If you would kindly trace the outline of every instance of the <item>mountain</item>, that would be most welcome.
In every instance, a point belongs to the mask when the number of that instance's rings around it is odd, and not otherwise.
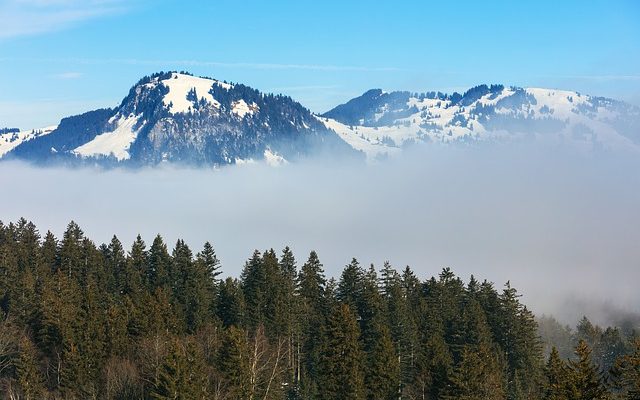
[[[45,128],[20,131],[20,129],[14,128],[4,128],[0,129],[0,158],[24,142],[47,135],[54,131],[58,127],[54,126],[45,127]]]
[[[232,84],[208,78],[195,77],[187,73],[167,72],[144,77],[133,87],[117,108],[101,109],[63,119],[57,127],[46,134],[18,135],[13,146],[4,146],[6,158],[22,159],[40,163],[53,163],[140,166],[155,165],[164,161],[193,165],[223,165],[262,159],[270,163],[279,163],[321,153],[358,155],[362,153],[356,152],[301,105],[287,96],[266,94],[241,84]]]
[[[408,92],[384,92],[379,89],[369,90],[362,95],[323,114],[319,119],[354,148],[365,152],[370,160],[398,153],[405,146],[419,142],[458,143],[516,140],[537,140],[574,145],[591,150],[625,150],[640,154],[640,108],[615,100],[584,95],[577,92],[548,89],[479,85],[462,94],[455,93],[451,95],[438,92],[417,94]]]
[[[214,166],[263,160],[273,165],[312,156],[331,157],[349,156],[374,160],[400,153],[404,147],[417,143],[467,144],[472,143],[516,141],[538,141],[575,146],[590,151],[630,151],[640,155],[640,108],[619,101],[562,90],[479,85],[462,94],[392,92],[373,89],[321,115],[316,115],[287,96],[262,93],[247,86],[194,76],[183,72],[163,72],[142,78],[117,107],[97,110],[62,119],[59,126],[21,132],[15,129],[0,129],[0,158],[26,160],[38,163],[92,164],[106,166],[151,166],[164,162]]]

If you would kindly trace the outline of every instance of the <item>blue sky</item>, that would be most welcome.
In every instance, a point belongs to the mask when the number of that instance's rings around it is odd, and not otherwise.
[[[371,88],[419,91],[461,91],[481,83],[503,83],[508,85],[562,88],[640,103],[640,1],[466,1],[448,2],[408,1],[241,1],[103,0],[0,0],[0,126],[31,128],[57,123],[62,117],[100,107],[116,106],[139,77],[161,70],[184,70],[229,81],[241,82],[263,91],[286,93],[316,112],[322,112]]]

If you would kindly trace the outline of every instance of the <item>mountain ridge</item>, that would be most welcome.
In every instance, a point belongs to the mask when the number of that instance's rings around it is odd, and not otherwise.
[[[391,91],[372,89],[320,115],[314,114],[288,96],[264,93],[241,84],[194,76],[186,72],[169,71],[156,73],[139,79],[117,107],[95,110],[62,119],[58,126],[23,132],[7,129],[0,133],[0,158],[25,160],[38,163],[95,164],[106,166],[150,166],[165,162],[215,166],[263,160],[275,164],[322,154],[334,157],[346,155],[371,161],[401,153],[402,148],[417,143],[466,143],[519,140],[544,140],[572,145],[591,150],[625,150],[640,154],[640,108],[620,101],[565,90],[511,87],[498,84],[476,86],[462,93]]]

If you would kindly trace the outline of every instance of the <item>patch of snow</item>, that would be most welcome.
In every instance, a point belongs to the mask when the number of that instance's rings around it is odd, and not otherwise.
[[[54,131],[58,127],[54,125],[38,129],[27,130],[18,132],[13,132],[2,134],[0,134],[0,158],[21,144],[36,138],[47,135]]]
[[[400,148],[388,146],[379,140],[372,141],[373,132],[377,132],[375,128],[359,126],[355,129],[351,129],[350,127],[332,119],[321,117],[315,117],[328,128],[337,133],[339,137],[356,150],[361,151],[365,154],[368,162],[372,162],[383,156],[399,154],[401,150]],[[360,133],[362,131],[368,133],[368,137]]]
[[[163,97],[163,103],[167,106],[171,105],[168,112],[175,113],[186,113],[193,109],[194,103],[187,99],[188,93],[194,88],[198,101],[204,100],[209,104],[216,108],[220,108],[220,104],[209,92],[215,83],[226,89],[230,89],[231,85],[214,80],[187,75],[185,74],[173,73],[171,78],[161,81],[170,91]]]
[[[254,164],[257,162],[251,158],[247,159],[234,158],[236,159],[234,161],[236,165],[245,165]]]
[[[242,99],[232,102],[232,108],[231,112],[241,118],[243,118],[248,114],[252,115],[259,109],[256,103],[252,102],[250,106]]]
[[[133,129],[140,116],[131,115],[127,117],[122,116],[116,121],[117,127],[112,131],[98,135],[92,140],[74,149],[72,153],[85,157],[98,156],[98,155],[111,156],[115,157],[119,161],[129,159],[130,155],[128,151],[131,145],[137,137],[138,131]]]
[[[288,161],[283,157],[273,152],[269,149],[264,150],[264,159],[266,163],[270,166],[278,166],[286,164],[288,164]]]

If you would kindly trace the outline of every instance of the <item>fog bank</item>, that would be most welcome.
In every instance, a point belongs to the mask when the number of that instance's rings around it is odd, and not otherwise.
[[[579,155],[572,152],[495,145],[489,148],[451,148],[426,145],[405,153],[401,157],[371,166],[346,164],[298,163],[275,168],[260,164],[200,170],[166,167],[136,171],[50,168],[42,169],[18,163],[0,163],[0,220],[6,223],[24,217],[35,222],[42,234],[50,229],[59,238],[70,220],[78,222],[88,236],[99,243],[107,242],[115,232],[127,248],[139,232],[149,245],[158,232],[172,245],[178,237],[185,239],[196,252],[206,240],[213,242],[226,274],[237,275],[253,250],[291,246],[301,266],[311,249],[317,250],[328,274],[336,277],[351,257],[380,266],[386,259],[399,269],[409,264],[422,279],[438,273],[446,265],[467,280],[470,274],[493,281],[500,287],[508,280],[524,295],[523,300],[538,313],[554,314],[570,324],[584,312],[606,324],[607,313],[597,312],[601,304],[621,312],[640,312],[640,160],[630,156],[610,155]]]

